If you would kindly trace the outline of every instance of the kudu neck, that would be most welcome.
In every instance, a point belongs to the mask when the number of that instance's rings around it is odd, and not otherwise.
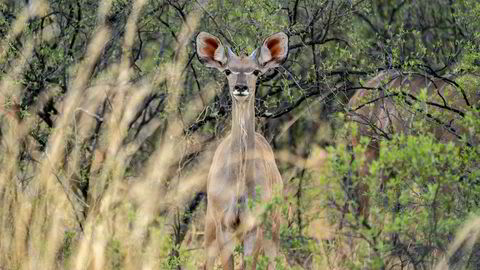
[[[254,100],[248,100],[244,102],[239,102],[234,99],[232,105],[232,116],[231,145],[232,159],[236,173],[236,188],[237,196],[241,196],[241,194],[245,194],[249,182],[251,182],[254,178],[254,163],[250,156],[255,152],[255,129]]]
[[[252,147],[254,145],[255,125],[254,100],[248,100],[244,102],[239,102],[233,99],[232,108],[232,127],[231,131],[234,142],[239,142],[241,141],[246,142],[248,147]]]

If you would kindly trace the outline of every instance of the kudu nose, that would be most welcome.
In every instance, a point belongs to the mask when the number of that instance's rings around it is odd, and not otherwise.
[[[234,86],[234,90],[233,93],[235,96],[239,96],[243,97],[248,96],[248,87],[246,85],[238,84]]]
[[[234,90],[241,92],[248,91],[248,87],[245,85],[235,85]]]

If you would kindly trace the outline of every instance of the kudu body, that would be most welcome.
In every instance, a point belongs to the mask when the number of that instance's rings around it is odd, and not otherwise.
[[[348,105],[349,111],[347,117],[350,120],[358,123],[358,129],[357,136],[352,137],[352,146],[358,144],[360,136],[365,136],[371,139],[366,151],[366,164],[358,174],[367,175],[369,163],[379,155],[379,140],[388,139],[395,133],[412,134],[414,120],[423,119],[430,122],[428,129],[439,141],[446,142],[450,141],[461,142],[460,138],[465,139],[467,144],[474,145],[479,140],[478,135],[472,134],[461,120],[467,111],[478,105],[479,95],[474,93],[467,93],[454,82],[455,76],[434,77],[429,75],[411,74],[405,74],[394,71],[380,73],[366,83],[362,89],[358,90],[350,100]],[[357,187],[358,212],[366,218],[368,217],[368,198],[366,194],[368,187],[365,183],[360,183]],[[426,100],[423,104],[420,97],[422,89],[426,90]]]
[[[277,191],[281,192],[283,185],[281,176],[276,165],[272,149],[264,137],[260,134],[255,132],[255,113],[254,108],[257,77],[270,69],[278,66],[286,59],[288,51],[288,37],[283,33],[277,33],[267,38],[261,47],[256,50],[249,56],[236,56],[229,48],[226,56],[223,46],[217,37],[201,31],[196,40],[198,58],[208,67],[213,67],[226,74],[228,80],[229,90],[232,100],[232,126],[230,134],[220,143],[214,155],[207,182],[207,211],[205,221],[205,247],[207,255],[206,269],[213,269],[216,258],[219,254],[224,269],[233,269],[233,253],[237,240],[243,241],[244,249],[244,256],[253,256],[253,269],[255,269],[256,259],[262,249],[271,260],[268,268],[274,268],[273,260],[276,255],[279,243],[279,213],[275,210],[271,212],[268,218],[272,225],[272,239],[266,239],[263,234],[264,226],[260,223],[258,213],[248,207],[249,202],[257,202],[261,205],[270,201]]]

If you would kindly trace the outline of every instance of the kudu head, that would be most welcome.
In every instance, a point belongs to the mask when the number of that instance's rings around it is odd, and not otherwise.
[[[199,60],[208,67],[213,67],[226,74],[228,80],[229,90],[234,102],[241,103],[254,101],[257,78],[270,69],[278,66],[283,63],[287,56],[288,52],[288,37],[285,33],[281,32],[272,35],[265,39],[262,46],[253,51],[250,56],[237,56],[229,47],[226,53],[225,48],[217,37],[205,32],[201,32],[197,35],[196,42],[196,47]]]

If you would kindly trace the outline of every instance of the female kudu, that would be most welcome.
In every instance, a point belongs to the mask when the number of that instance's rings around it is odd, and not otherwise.
[[[236,239],[243,240],[244,248],[244,256],[253,256],[253,269],[255,269],[256,259],[262,249],[270,259],[269,268],[274,268],[273,260],[277,252],[279,241],[279,214],[277,210],[270,213],[269,220],[272,225],[272,240],[264,238],[262,226],[258,224],[258,214],[247,206],[249,201],[257,201],[262,204],[269,203],[277,191],[281,191],[283,185],[281,176],[277,168],[272,150],[265,138],[260,134],[255,132],[255,113],[254,108],[257,77],[270,69],[278,66],[286,59],[288,51],[288,36],[282,32],[272,35],[266,39],[261,47],[257,49],[249,56],[236,56],[229,48],[226,56],[223,46],[217,37],[201,31],[196,38],[197,54],[201,62],[207,66],[216,68],[227,76],[230,94],[232,98],[232,128],[230,133],[220,144],[215,153],[209,173],[207,184],[207,196],[208,202],[205,223],[205,246],[207,254],[206,269],[213,269],[216,257],[220,254],[222,264],[224,269],[233,269],[233,259],[232,254],[236,243]]]
[[[395,133],[411,134],[414,130],[412,128],[414,120],[423,119],[431,122],[427,131],[431,132],[439,141],[446,142],[451,141],[460,142],[463,138],[468,145],[474,145],[479,140],[478,135],[472,134],[462,121],[466,112],[478,105],[479,94],[465,92],[454,80],[459,78],[451,75],[439,77],[427,75],[402,73],[397,71],[383,71],[367,82],[363,89],[358,90],[350,100],[348,106],[349,110],[347,118],[352,121],[359,123],[357,136],[352,138],[353,147],[357,144],[359,136],[368,136],[371,140],[366,151],[367,166],[363,167],[359,173],[361,175],[366,175],[368,171],[368,164],[374,159],[378,157],[379,151],[379,140],[388,139]],[[355,197],[358,201],[358,212],[366,219],[368,215],[368,196],[366,195],[368,188],[365,183],[360,183],[357,188]],[[426,101],[420,98],[422,90],[426,90]],[[462,75],[467,79],[473,75]]]

